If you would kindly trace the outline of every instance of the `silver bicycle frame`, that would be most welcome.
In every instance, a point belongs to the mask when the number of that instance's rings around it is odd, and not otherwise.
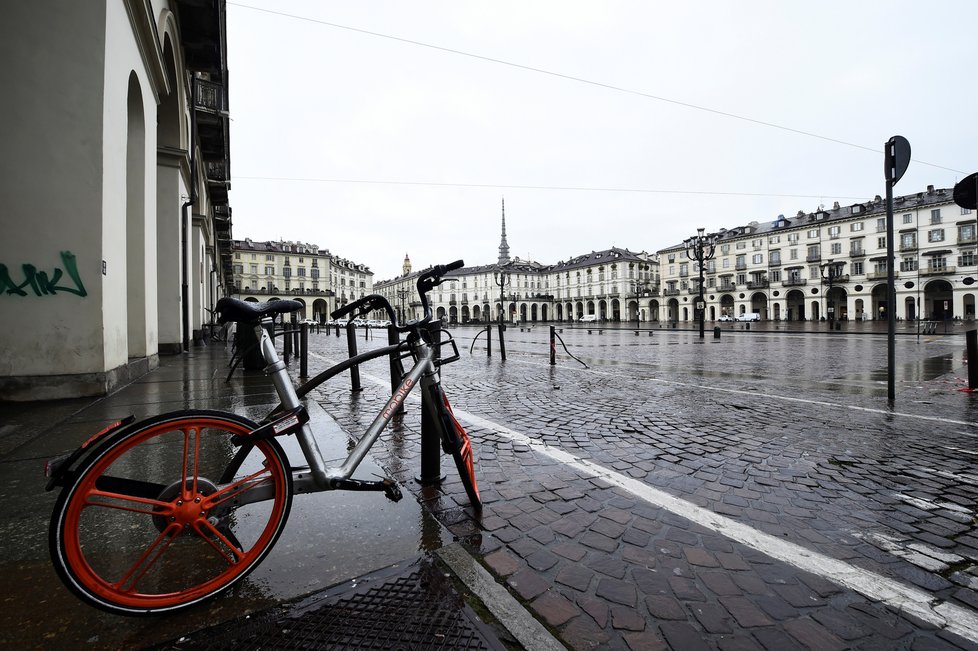
[[[434,376],[433,357],[436,349],[422,342],[416,346],[417,360],[379,414],[374,419],[341,466],[327,468],[322,454],[315,439],[310,423],[305,423],[295,434],[309,469],[308,474],[302,471],[293,472],[294,493],[313,492],[333,489],[335,480],[350,478],[411,390],[420,383],[425,375]],[[267,319],[261,326],[256,326],[256,334],[259,338],[263,356],[266,362],[265,373],[271,376],[277,393],[284,408],[291,409],[301,405],[283,361],[279,358],[272,339],[265,328],[266,322],[271,325],[271,319]],[[252,502],[264,491],[253,489],[245,501]]]

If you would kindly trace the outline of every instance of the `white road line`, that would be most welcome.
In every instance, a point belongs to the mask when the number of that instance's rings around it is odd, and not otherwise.
[[[619,487],[648,503],[698,524],[776,559],[855,591],[874,601],[881,601],[898,611],[903,612],[978,644],[978,613],[937,599],[931,594],[881,575],[770,535],[589,461],[558,448],[544,444],[507,427],[453,406],[455,416],[471,424],[494,432],[558,462]],[[361,376],[383,387],[389,387],[389,380],[360,372]]]

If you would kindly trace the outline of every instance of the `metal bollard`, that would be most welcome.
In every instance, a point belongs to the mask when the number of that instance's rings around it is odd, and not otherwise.
[[[390,366],[392,394],[396,392],[404,375],[403,365],[400,357],[396,351],[390,354]],[[392,325],[388,327],[388,343],[391,345],[396,345],[400,343],[400,335],[394,326]],[[402,414],[404,411],[403,401],[395,409],[395,414]]]
[[[556,364],[556,330],[555,326],[550,326],[549,330],[550,334],[550,365],[553,366]]]
[[[973,391],[978,389],[978,330],[973,329],[966,332],[967,355],[968,366],[969,388]]]
[[[347,331],[348,353],[351,358],[357,355],[357,350],[355,324],[351,321],[346,326]],[[350,368],[351,378],[351,391],[358,392],[362,390],[359,371],[359,367],[355,365]]]
[[[506,361],[506,356],[504,338],[503,334],[506,327],[504,323],[500,322],[498,326],[500,354],[502,361]]]
[[[421,445],[421,469],[420,474],[416,479],[421,485],[426,486],[438,484],[442,482],[444,478],[440,471],[441,451],[441,442],[436,424],[437,412],[433,402],[441,397],[437,387],[431,387],[431,391],[422,392]],[[441,342],[441,322],[436,320],[431,322],[428,327],[432,342]],[[434,349],[434,359],[440,358],[440,347],[436,345]]]
[[[715,326],[713,330],[713,333],[714,339],[720,339],[721,335],[721,329],[719,326]]]
[[[300,326],[300,345],[301,349],[300,366],[300,378],[308,378],[308,353],[309,331],[309,324],[303,322]]]
[[[487,347],[486,349],[487,353],[487,357],[491,357],[492,344],[491,343],[492,329],[491,325],[487,325],[485,331],[486,329]]]
[[[286,364],[289,366],[292,355],[292,340],[291,333],[287,332],[285,322],[282,325],[283,349],[283,358]]]

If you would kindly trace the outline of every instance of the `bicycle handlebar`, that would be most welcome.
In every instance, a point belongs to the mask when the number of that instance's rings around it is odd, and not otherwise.
[[[336,310],[331,313],[331,318],[335,320],[359,310],[359,316],[366,316],[372,311],[380,309],[385,310],[393,324],[397,325],[396,315],[392,307],[385,297],[378,294],[372,294],[366,296]]]
[[[418,276],[417,285],[424,315],[419,321],[400,324],[397,320],[396,314],[389,302],[384,296],[377,294],[368,295],[330,313],[332,319],[336,320],[358,311],[358,316],[366,316],[372,311],[382,309],[386,312],[393,326],[398,330],[403,332],[417,328],[430,322],[432,315],[431,308],[426,295],[430,290],[444,282],[443,278],[446,273],[464,267],[464,260],[458,260],[444,265],[436,265]]]

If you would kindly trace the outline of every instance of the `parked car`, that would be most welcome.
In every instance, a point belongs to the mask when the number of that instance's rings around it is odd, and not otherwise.
[[[756,321],[760,321],[760,314],[755,312],[751,312],[742,314],[737,317],[737,321],[746,322]]]
[[[598,316],[593,314],[589,315],[584,315],[579,318],[579,322],[598,322]]]
[[[720,322],[731,322],[735,321],[734,317],[731,315],[727,315],[725,314],[720,316],[717,320]]]

